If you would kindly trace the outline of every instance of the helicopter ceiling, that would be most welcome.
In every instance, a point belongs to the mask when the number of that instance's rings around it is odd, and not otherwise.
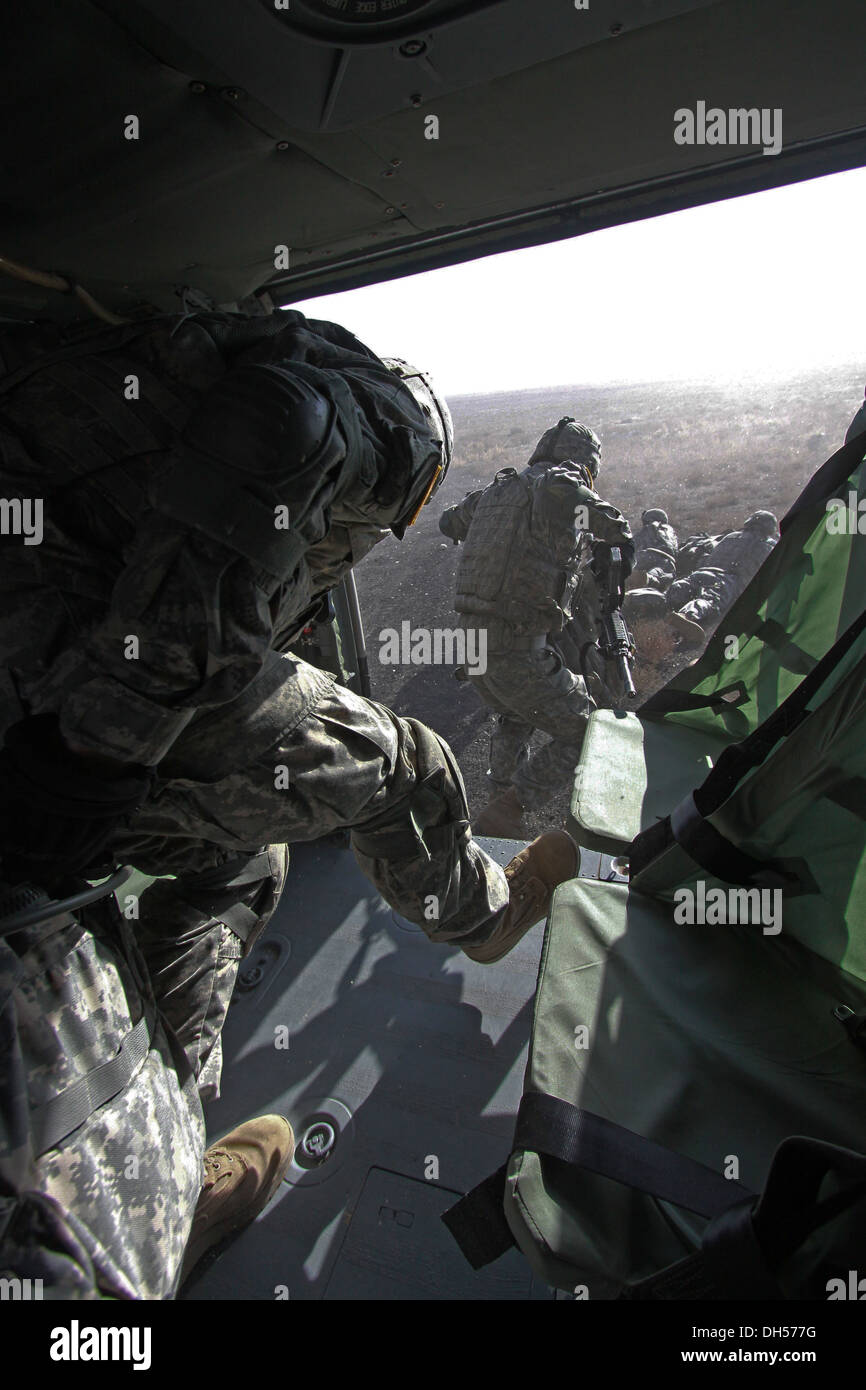
[[[265,286],[276,304],[350,287],[866,163],[866,94],[861,71],[866,9],[859,0],[818,7],[813,0],[515,0],[126,0],[30,0],[5,19],[3,110],[5,191],[0,208],[0,257],[81,285],[115,313],[132,317],[191,304],[242,302]],[[13,317],[81,315],[82,303],[73,293],[0,276],[0,313]],[[712,143],[707,117],[740,109],[779,114],[780,152],[762,143]],[[705,113],[688,143],[680,141],[684,110],[697,113]]]

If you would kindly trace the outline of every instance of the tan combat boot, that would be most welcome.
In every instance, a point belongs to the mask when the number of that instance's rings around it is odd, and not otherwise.
[[[466,945],[461,948],[472,961],[488,964],[497,962],[511,950],[530,928],[547,915],[553,891],[559,884],[575,877],[579,863],[579,850],[566,831],[552,831],[541,835],[517,855],[505,868],[510,892],[508,907],[492,938],[480,945]]]
[[[525,826],[523,820],[523,807],[512,784],[506,790],[490,800],[473,824],[473,834],[502,838],[525,839]]]
[[[205,1253],[224,1238],[246,1226],[262,1211],[276,1191],[292,1159],[295,1145],[293,1132],[287,1120],[278,1115],[269,1115],[248,1121],[234,1130],[207,1150],[204,1156],[204,1180],[183,1262],[180,1281],[181,1286]]]

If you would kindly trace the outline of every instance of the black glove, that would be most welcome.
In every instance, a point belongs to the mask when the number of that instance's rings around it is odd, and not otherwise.
[[[131,764],[116,778],[93,771],[82,758],[70,751],[61,737],[57,715],[45,714],[24,719],[9,729],[0,756],[0,848],[4,877],[13,882],[29,881],[50,890],[70,877],[99,877],[115,868],[115,861],[108,849],[117,820],[145,802],[155,776],[154,770]]]

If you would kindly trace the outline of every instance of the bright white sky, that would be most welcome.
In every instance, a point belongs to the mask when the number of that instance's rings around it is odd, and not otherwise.
[[[827,364],[861,362],[866,379],[866,271],[864,249],[866,218],[866,168],[539,246],[291,305],[311,316],[342,322],[380,355],[400,356],[428,369],[445,394],[486,392],[526,387],[693,378],[726,381],[756,376],[788,376]]]

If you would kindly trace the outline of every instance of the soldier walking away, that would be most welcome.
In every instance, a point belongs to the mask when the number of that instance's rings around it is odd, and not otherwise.
[[[595,492],[601,445],[593,430],[565,416],[542,436],[524,471],[502,469],[487,488],[473,492],[440,516],[440,531],[463,547],[457,573],[455,606],[463,629],[487,629],[487,665],[485,673],[469,673],[469,681],[496,716],[488,775],[500,791],[474,823],[485,834],[522,837],[524,809],[540,809],[571,776],[579,756],[588,716],[597,705],[615,704],[620,694],[615,668],[601,659],[597,646],[598,624],[607,604],[595,562],[595,547],[620,547],[623,577],[630,573],[634,552],[630,528],[622,514]],[[537,752],[530,754],[529,740],[536,728],[552,736]]]
[[[689,645],[700,645],[723,614],[743,591],[775,545],[779,534],[777,518],[768,511],[757,511],[747,519],[742,530],[726,533],[716,542],[709,554],[712,563],[693,570],[691,574],[671,585],[667,595],[669,608],[668,621]]]
[[[503,870],[473,841],[463,780],[448,745],[424,725],[355,694],[291,652],[296,636],[322,613],[329,589],[390,530],[401,538],[443,481],[452,453],[451,415],[424,373],[398,360],[382,361],[343,328],[289,311],[254,320],[210,311],[81,333],[23,324],[0,335],[2,495],[39,508],[41,535],[4,535],[0,619],[4,672],[0,713],[0,873],[12,922],[27,894],[64,896],[124,863],[161,879],[143,893],[135,925],[63,911],[0,938],[0,1020],[13,1059],[0,1095],[0,1197],[5,1233],[0,1269],[39,1265],[59,1289],[118,1297],[170,1297],[203,1248],[262,1209],[291,1158],[292,1134],[280,1116],[252,1122],[208,1152],[202,1190],[203,1100],[218,1095],[221,1031],[239,965],[276,907],[286,873],[286,845],[348,827],[358,863],[391,906],[438,942],[456,944],[474,961],[496,962],[544,915],[554,885],[576,872],[577,850],[564,831],[541,837]],[[126,1156],[139,1160],[138,1182],[124,1181]]]

